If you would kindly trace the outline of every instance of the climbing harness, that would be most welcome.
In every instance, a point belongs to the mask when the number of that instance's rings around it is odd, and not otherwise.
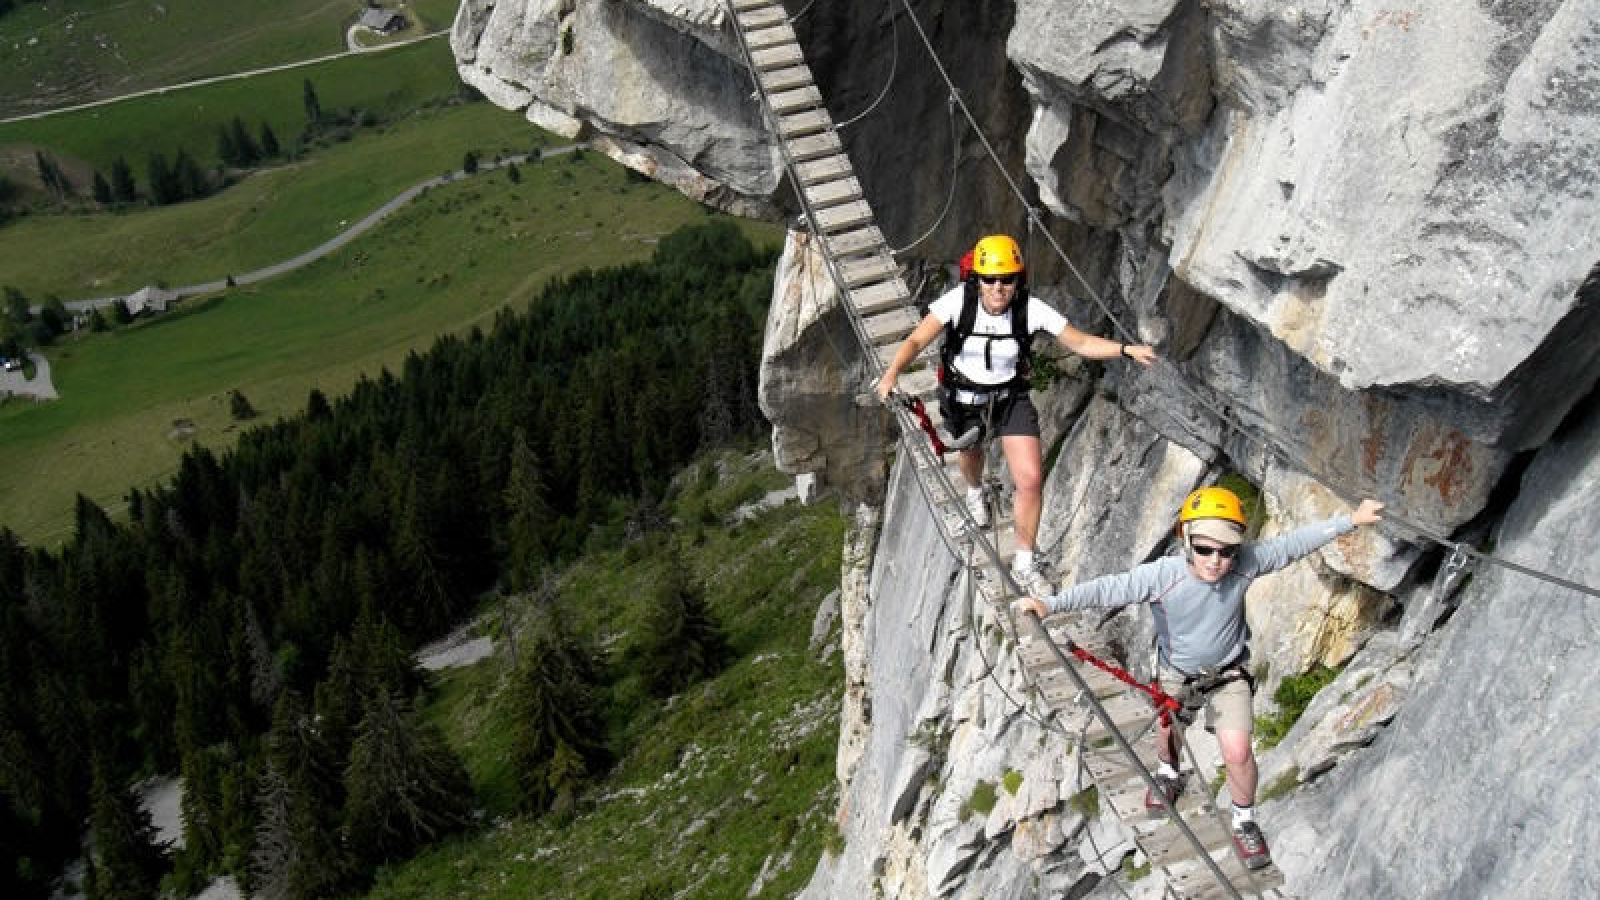
[[[955,90],[955,84],[909,0],[901,0],[906,15],[924,46],[939,76],[950,90],[952,100],[959,108],[996,169],[1015,197],[1024,204],[1031,229],[1035,226],[1054,252],[1111,324],[1114,331],[1124,342],[1135,343],[1138,337],[1110,308],[1101,295],[1072,261],[1050,230],[1043,227],[1038,210],[1027,203],[1027,196],[1000,160],[1000,156],[971,111]],[[1356,495],[1320,472],[1316,466],[1290,452],[1283,438],[1267,439],[1228,410],[1193,388],[1184,374],[1174,363],[1162,361],[1176,371],[1175,386],[1183,393],[1217,417],[1218,421],[1345,497]],[[1600,589],[1517,563],[1454,541],[1432,529],[1410,520],[1395,512],[1385,510],[1385,521],[1453,552],[1461,552],[1475,560],[1493,564],[1591,597],[1600,598]],[[1272,430],[1263,426],[1260,431],[1270,434]]]
[[[958,315],[949,325],[940,349],[939,380],[941,384],[967,389],[976,394],[1004,389],[1024,392],[1029,389],[1027,378],[1031,371],[1032,339],[1028,319],[1029,294],[1020,286],[1007,309],[1011,331],[1003,334],[975,334],[977,314],[981,301],[977,287],[969,280],[963,284],[962,307]],[[953,364],[971,339],[984,340],[984,361],[986,369],[992,366],[991,348],[996,340],[1010,340],[1018,345],[1016,371],[1012,380],[1001,386],[984,385],[963,377]]]
[[[921,398],[913,396],[899,390],[891,391],[891,401],[904,409],[916,419],[920,428],[927,436],[935,454],[942,456],[948,452],[965,450],[977,441],[980,434],[980,429],[976,425],[960,435],[947,439],[933,423]]]

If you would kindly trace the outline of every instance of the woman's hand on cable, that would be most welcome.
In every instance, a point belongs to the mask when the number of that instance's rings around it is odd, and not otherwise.
[[[1382,520],[1381,512],[1386,505],[1371,498],[1367,498],[1362,500],[1358,506],[1351,514],[1352,523],[1356,526],[1362,526],[1374,524]]]
[[[1154,346],[1142,345],[1123,345],[1121,354],[1147,367],[1153,364],[1157,356]]]
[[[1020,612],[1031,612],[1038,618],[1042,620],[1049,615],[1049,610],[1040,599],[1033,597],[1023,597],[1015,602],[1016,609]]]
[[[877,395],[881,401],[887,402],[895,388],[897,379],[896,373],[890,372],[885,372],[876,386],[875,390]]]

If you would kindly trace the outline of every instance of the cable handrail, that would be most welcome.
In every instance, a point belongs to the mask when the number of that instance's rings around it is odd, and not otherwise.
[[[1115,333],[1127,343],[1139,342],[1138,334],[1124,324],[1066,253],[1055,236],[1044,224],[1038,212],[1001,161],[997,152],[967,106],[908,0],[902,0],[902,5],[936,69],[982,144],[987,155],[1012,192],[1025,208],[1029,227],[1040,231],[1057,256],[1110,323]],[[1175,363],[1167,362],[1179,375],[1175,383],[1183,393],[1213,414],[1221,423],[1297,468],[1345,499],[1357,499],[1362,495],[1288,451],[1284,446],[1263,436],[1228,411],[1193,389],[1188,378]],[[1445,549],[1599,599],[1600,589],[1478,549],[1387,509],[1384,513],[1385,520]]]
[[[796,162],[781,134],[778,119],[766,87],[762,83],[732,0],[724,0],[771,133],[779,136],[777,144],[809,232],[817,242],[852,331],[865,352],[867,369],[880,377],[885,366],[871,349],[874,345],[850,298],[849,286],[825,240],[817,216],[798,175]],[[1233,900],[1243,900],[1238,891],[1196,835],[1160,790],[1152,773],[1118,729],[1110,715],[1081,674],[1067,660],[1065,655],[1039,618],[1030,614],[1022,616],[1036,639],[1041,640],[1067,672],[1093,712],[1149,788],[1162,797],[1166,811]],[[973,546],[982,550],[994,567],[1007,592],[1017,597],[1026,595],[1002,560],[997,548],[984,535],[957,492],[941,460],[933,456],[906,410],[892,408],[900,433],[900,441],[912,454],[912,466],[918,466],[935,479],[956,511]],[[971,115],[952,88],[952,96],[971,120]],[[943,533],[944,521],[940,514],[939,530]],[[913,18],[913,22],[921,34],[921,25]]]

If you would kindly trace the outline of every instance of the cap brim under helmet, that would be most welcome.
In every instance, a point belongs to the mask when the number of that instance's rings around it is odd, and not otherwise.
[[[1238,524],[1224,519],[1208,518],[1191,521],[1187,526],[1188,538],[1203,537],[1224,545],[1234,545],[1242,543],[1244,536],[1244,528]]]

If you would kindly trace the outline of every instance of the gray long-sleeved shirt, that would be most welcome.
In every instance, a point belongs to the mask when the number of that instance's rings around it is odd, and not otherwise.
[[[1088,608],[1114,608],[1141,602],[1151,603],[1161,656],[1170,666],[1191,673],[1230,662],[1244,650],[1250,635],[1243,608],[1246,590],[1255,578],[1283,568],[1355,528],[1348,514],[1293,530],[1270,540],[1242,545],[1230,571],[1213,584],[1194,576],[1182,556],[1169,556],[1138,566],[1127,572],[1099,577],[1066,589],[1045,601],[1051,613]]]

